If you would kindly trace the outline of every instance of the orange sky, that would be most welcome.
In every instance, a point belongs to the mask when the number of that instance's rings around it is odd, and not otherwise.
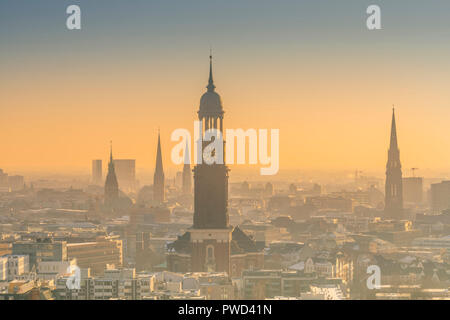
[[[450,99],[449,81],[450,76],[447,3],[435,1],[435,10],[418,1],[406,10],[400,1],[383,4],[383,30],[371,32],[364,27],[365,4],[329,2],[325,11],[319,2],[284,2],[280,4],[269,0],[198,2],[177,1],[177,11],[169,3],[141,1],[138,6],[129,6],[124,2],[80,1],[86,18],[80,32],[66,31],[58,2],[49,0],[25,5],[8,0],[8,13],[0,21],[0,36],[2,47],[0,54],[0,167],[11,173],[34,171],[73,171],[89,173],[92,159],[108,157],[109,141],[113,139],[115,158],[136,158],[139,170],[153,171],[156,151],[157,129],[161,128],[165,168],[171,168],[170,151],[175,144],[169,140],[171,132],[179,127],[192,130],[200,99],[207,83],[209,45],[213,46],[215,83],[224,103],[226,128],[280,128],[280,169],[319,170],[369,170],[383,173],[387,157],[392,103],[396,105],[399,144],[404,173],[413,167],[450,173],[449,105]]]
[[[341,66],[323,65],[319,68],[293,63],[288,66],[264,65],[262,61],[224,61],[221,57],[215,66],[215,81],[226,111],[225,124],[227,128],[280,128],[280,169],[304,168],[309,169],[369,169],[382,171],[385,164],[392,103],[396,102],[401,156],[404,167],[443,169],[450,168],[450,143],[448,137],[448,121],[450,112],[446,105],[450,95],[440,79],[414,78],[412,72],[403,71],[400,75],[386,73],[376,67],[369,72],[356,64],[352,72],[347,68],[351,61],[345,61]],[[169,69],[162,66],[157,69],[132,63],[116,66],[113,71],[105,67],[102,73],[93,74],[83,67],[65,72],[58,70],[38,71],[31,80],[25,72],[14,74],[8,83],[2,85],[2,104],[9,106],[1,113],[0,150],[0,167],[16,170],[28,169],[39,170],[89,170],[91,158],[107,158],[109,141],[113,139],[116,158],[136,158],[138,168],[152,169],[154,164],[157,127],[161,127],[165,166],[170,167],[170,149],[176,144],[168,139],[175,128],[187,128],[192,131],[199,100],[207,80],[207,60],[203,59],[192,67],[188,63],[178,62]],[[429,111],[431,106],[439,108],[439,113]]]

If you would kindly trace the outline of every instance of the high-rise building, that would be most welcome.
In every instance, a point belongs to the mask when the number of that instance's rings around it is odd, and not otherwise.
[[[9,189],[12,191],[18,191],[24,189],[25,186],[24,177],[19,175],[13,175],[15,176],[10,176],[8,177]]]
[[[164,202],[165,198],[165,179],[163,167],[162,156],[160,137],[160,133],[158,131],[158,142],[157,151],[156,164],[154,173],[153,196],[154,200],[156,204],[161,204]]]
[[[433,212],[435,213],[439,213],[444,210],[450,209],[450,181],[442,181],[441,183],[431,184],[431,207]]]
[[[97,160],[92,160],[92,183],[95,185],[101,185],[102,183],[102,160],[96,159]]]
[[[403,193],[402,174],[400,158],[400,152],[398,147],[396,126],[395,117],[395,111],[393,108],[391,128],[390,145],[388,152],[388,159],[386,167],[385,197],[385,215],[392,218],[402,218],[403,212]]]
[[[8,178],[8,174],[3,171],[3,169],[0,169],[0,188],[7,188],[9,187]]]
[[[115,171],[115,167],[113,158],[112,149],[112,145],[111,147],[110,156],[110,160],[108,166],[108,171],[105,183],[104,204],[107,209],[113,209],[119,198],[119,188],[117,179]]]
[[[403,199],[406,205],[407,203],[411,204],[416,205],[421,203],[423,199],[423,178],[421,177],[406,177],[404,178],[403,179]]]
[[[24,178],[23,176],[17,175],[10,176],[1,169],[0,170],[0,191],[18,191],[24,189],[25,185]]]
[[[130,192],[134,192],[136,189],[136,159],[115,159],[114,162],[115,171],[118,182],[122,191]]]

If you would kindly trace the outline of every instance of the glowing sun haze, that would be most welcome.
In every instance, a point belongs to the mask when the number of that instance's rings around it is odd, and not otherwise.
[[[200,98],[207,84],[209,45],[213,46],[215,83],[224,103],[226,128],[280,128],[280,169],[367,169],[383,171],[387,154],[392,104],[396,105],[398,135],[403,167],[450,169],[450,143],[448,126],[450,117],[450,70],[448,33],[450,22],[443,13],[450,9],[450,4],[438,1],[427,7],[419,1],[387,2],[382,2],[383,30],[369,32],[365,27],[365,9],[370,2],[360,1],[299,3],[295,1],[136,1],[129,5],[122,1],[77,1],[82,11],[82,31],[68,31],[65,27],[65,8],[70,2],[7,0],[0,5],[0,168],[15,170],[89,170],[91,159],[107,159],[110,139],[113,143],[116,158],[136,158],[138,167],[154,170],[158,126],[161,130],[165,167],[170,167],[171,132],[178,128],[188,128],[192,133]]]

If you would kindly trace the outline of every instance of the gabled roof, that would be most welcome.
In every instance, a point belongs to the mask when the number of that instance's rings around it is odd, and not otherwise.
[[[243,232],[239,227],[235,227],[232,232],[232,239],[230,244],[231,248],[231,254],[240,254],[252,252],[257,252],[262,251],[257,248],[256,242]],[[178,239],[173,242],[168,244],[167,248],[169,252],[174,252],[186,254],[190,254],[192,250],[191,243],[191,236],[189,231],[178,237]]]

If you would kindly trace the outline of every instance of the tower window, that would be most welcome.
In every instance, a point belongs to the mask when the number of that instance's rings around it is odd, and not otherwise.
[[[208,246],[206,250],[207,250],[207,259],[209,260],[213,260],[214,258],[214,248],[211,244],[210,246]]]

